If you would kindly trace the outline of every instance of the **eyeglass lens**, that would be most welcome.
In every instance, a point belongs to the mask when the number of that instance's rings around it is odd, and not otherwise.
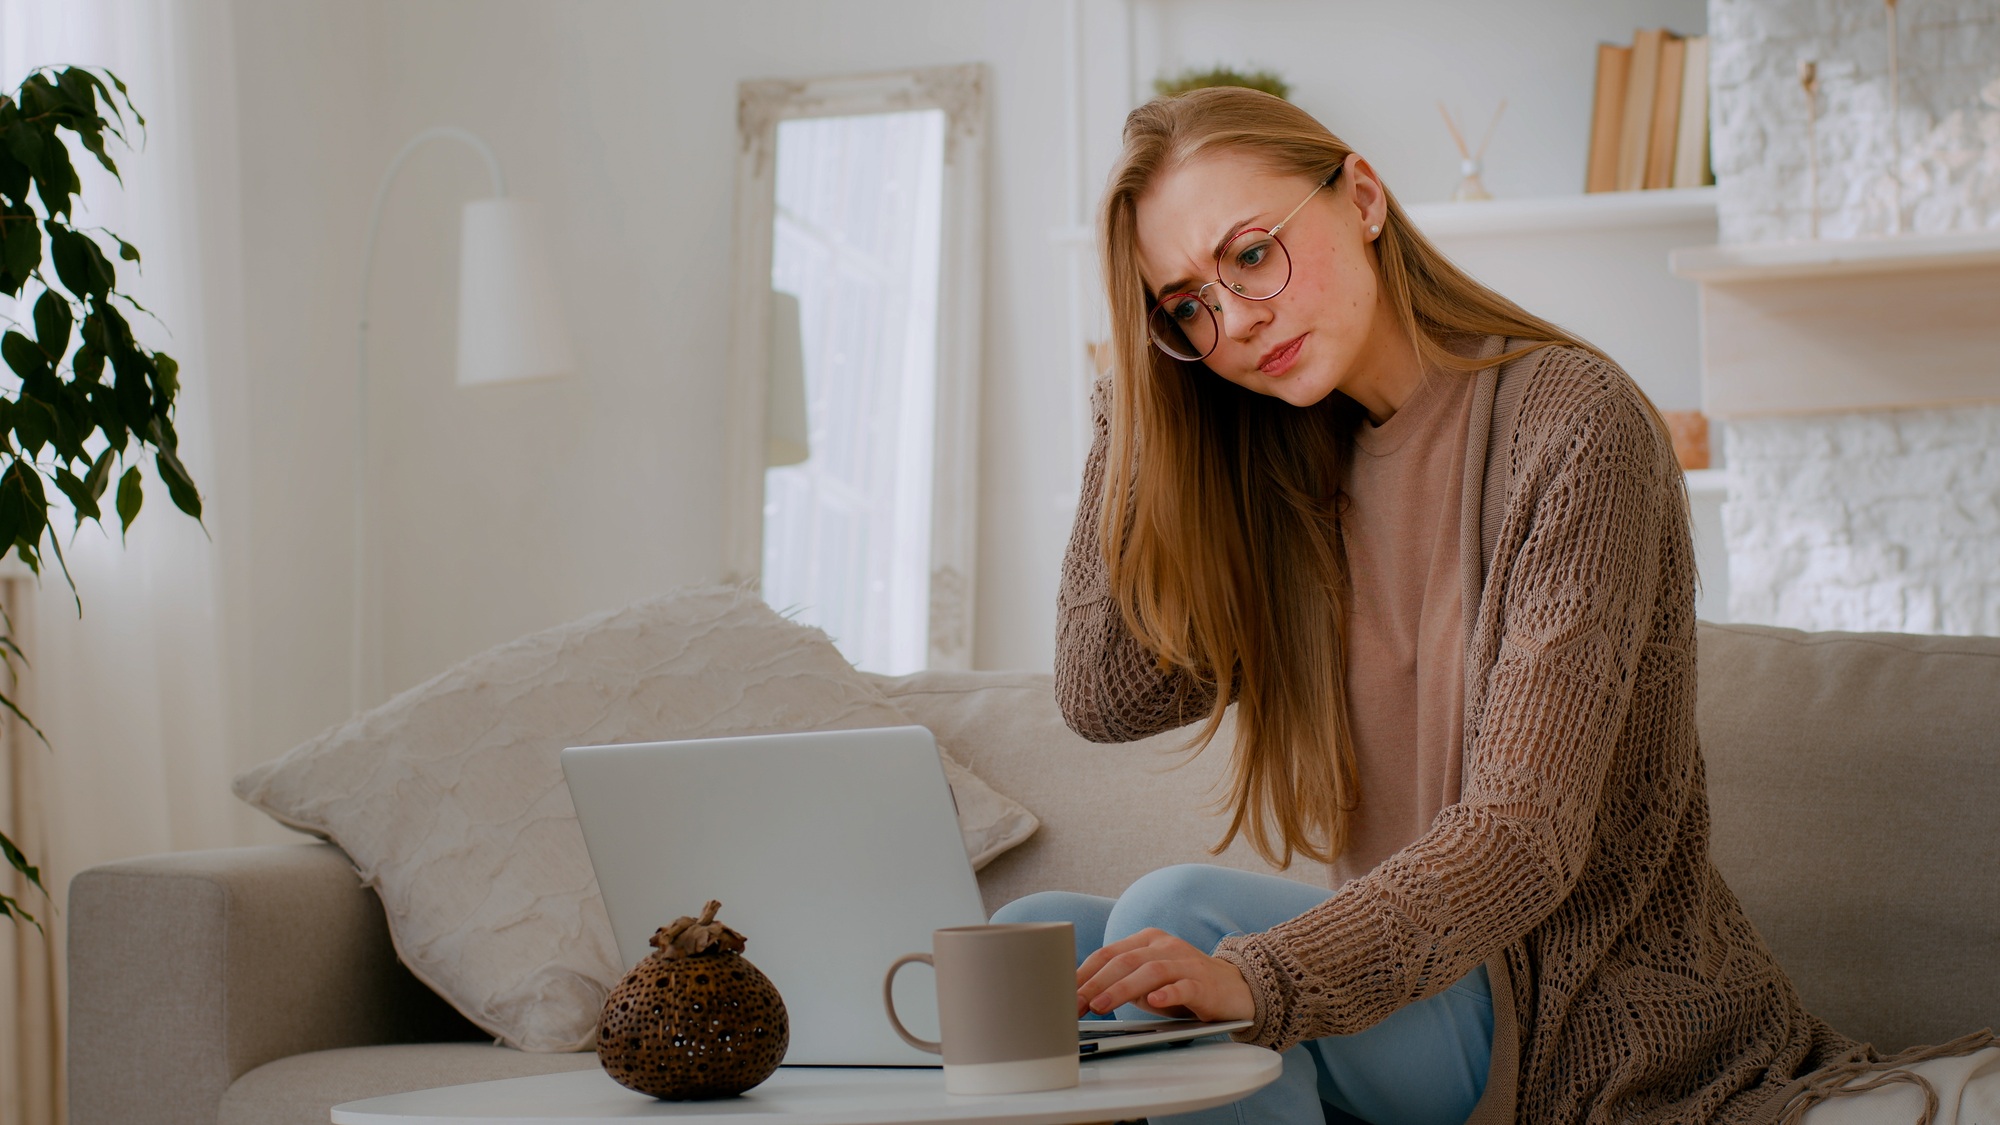
[[[1252,228],[1239,233],[1225,247],[1217,262],[1217,281],[1237,296],[1250,300],[1267,300],[1279,294],[1289,281],[1292,263],[1281,241],[1268,230]],[[1156,345],[1173,357],[1191,361],[1203,359],[1215,349],[1221,331],[1214,312],[1221,296],[1212,292],[1216,283],[1209,283],[1199,291],[1169,294],[1156,304],[1149,318],[1149,331]]]

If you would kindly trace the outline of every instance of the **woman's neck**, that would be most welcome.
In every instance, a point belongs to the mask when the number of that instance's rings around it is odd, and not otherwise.
[[[1341,383],[1341,390],[1367,412],[1370,422],[1378,426],[1388,421],[1410,398],[1423,382],[1424,367],[1413,340],[1386,300],[1378,301],[1367,343],[1355,358],[1353,372]]]

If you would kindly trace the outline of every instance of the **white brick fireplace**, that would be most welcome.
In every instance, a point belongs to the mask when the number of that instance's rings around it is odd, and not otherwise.
[[[1725,430],[1730,483],[1725,512],[1732,619],[1805,628],[2000,635],[2000,0],[1709,0],[1720,246],[1676,253],[1674,272],[1702,283],[1704,408]],[[1810,240],[1807,100],[1800,63],[1816,65],[1819,241]],[[1894,11],[1900,43],[1899,113],[1891,132],[1887,17]]]

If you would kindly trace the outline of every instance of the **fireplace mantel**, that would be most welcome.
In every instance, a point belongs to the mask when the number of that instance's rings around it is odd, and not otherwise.
[[[1673,252],[1670,269],[1700,286],[1703,411],[1716,417],[1908,408],[2000,400],[2000,231],[1869,239],[1699,247]]]

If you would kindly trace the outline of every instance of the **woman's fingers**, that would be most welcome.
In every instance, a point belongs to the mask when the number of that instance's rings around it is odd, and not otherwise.
[[[1167,961],[1147,961],[1132,967],[1118,979],[1110,983],[1090,1000],[1090,1007],[1097,1012],[1106,1013],[1124,1004],[1138,1004],[1142,1007],[1151,1007],[1144,1003],[1144,998],[1154,991],[1181,978],[1188,967],[1184,964]]]
[[[1103,946],[1093,952],[1077,969],[1077,981],[1080,987],[1095,976],[1114,958],[1125,953],[1143,948],[1158,938],[1177,940],[1163,931],[1149,928],[1138,932],[1120,941]]]
[[[1087,1009],[1103,1013],[1125,1004],[1134,1004],[1160,1015],[1181,1018],[1226,1019],[1250,1017],[1254,1007],[1247,985],[1234,967],[1161,930],[1146,930],[1094,952],[1078,970],[1079,1015]]]

